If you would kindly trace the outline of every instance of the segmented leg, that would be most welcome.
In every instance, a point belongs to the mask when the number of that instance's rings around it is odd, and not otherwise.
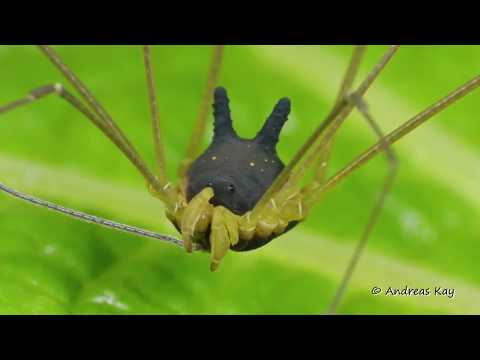
[[[312,166],[325,149],[340,126],[353,109],[354,105],[345,98],[338,101],[326,118],[315,131],[278,176],[272,185],[259,201],[252,211],[243,216],[240,222],[242,229],[250,229],[262,221],[263,218],[268,218],[274,204],[281,209],[285,205],[281,201],[289,200],[288,206],[292,208],[292,201],[296,202],[299,210],[294,212],[292,216],[299,217],[301,212],[301,218],[305,217],[305,208],[302,201],[303,197],[299,187],[299,181]],[[394,55],[399,46],[392,46],[385,54],[369,74],[365,80],[361,83],[356,92],[359,96],[363,96],[382,70]],[[345,76],[347,83],[351,82],[347,69],[347,75]],[[354,56],[351,61],[357,61]]]
[[[214,195],[213,188],[207,187],[192,198],[182,211],[177,213],[174,217],[170,216],[169,217],[178,224],[180,224],[181,231],[184,247],[187,252],[192,252],[193,244],[195,242],[201,242],[203,236],[207,230],[212,220],[213,210],[213,206],[209,202]]]
[[[336,100],[336,104],[343,100],[347,94],[351,91],[354,81],[358,73],[359,68],[365,54],[366,46],[355,46],[353,52],[349,65],[345,74],[338,94]],[[332,148],[335,141],[335,134],[325,146],[318,158],[314,167],[315,181],[318,182],[322,182],[325,176],[327,167],[329,162]]]
[[[50,46],[38,46],[47,57],[60,71],[67,80],[78,91],[81,96],[90,107],[93,112],[95,118],[97,119],[95,123],[111,140],[130,161],[137,169],[146,180],[150,187],[154,189],[160,199],[169,206],[173,206],[175,200],[166,190],[169,184],[160,182],[158,178],[153,174],[136,150],[113,120],[90,92],[77,77],[70,68],[65,65],[57,53]],[[80,101],[76,100],[77,105],[80,105]],[[86,109],[83,105],[81,106]]]
[[[211,250],[211,265],[210,267],[211,271],[217,270],[221,261],[228,252],[230,248],[238,243],[239,239],[238,219],[239,217],[223,206],[214,207],[211,226],[210,240]]]
[[[147,237],[170,242],[180,246],[184,246],[182,242],[170,236],[158,234],[158,233],[109,220],[85,213],[43,200],[28,194],[22,193],[0,183],[0,191],[4,192],[20,200],[25,201],[74,218],[83,221],[93,223],[119,231],[128,232],[140,236]],[[69,92],[60,84],[50,84],[33,90],[27,96],[0,107],[0,115],[4,114],[17,108],[34,102],[52,94],[57,95],[83,114],[109,138],[115,143],[115,137],[111,134],[112,129],[99,119],[80,101]]]
[[[198,155],[200,146],[206,131],[207,119],[210,107],[214,89],[218,80],[222,62],[224,46],[218,45],[215,47],[209,70],[208,80],[205,88],[202,101],[199,110],[197,118],[187,149],[185,157],[179,166],[178,171],[178,178],[181,182],[183,180],[190,165]]]
[[[109,138],[115,145],[120,146],[119,139],[115,136],[114,132],[110,126],[100,119],[94,114],[78,99],[65,89],[63,85],[56,83],[58,84],[52,84],[40,87],[31,91],[27,96],[0,107],[0,114],[7,112],[41,99],[48,95],[55,94],[57,95],[83,114]]]
[[[170,200],[169,206],[166,212],[170,212],[174,217],[178,217],[179,213],[186,206],[186,200],[184,195],[177,187],[172,185],[167,176],[166,170],[164,150],[160,125],[160,119],[157,96],[155,87],[154,72],[151,53],[151,47],[147,45],[143,47],[144,61],[151,117],[152,130],[156,161],[157,163],[157,175],[160,183],[164,184],[162,188],[168,196]],[[149,186],[149,189],[154,196],[158,196],[158,193],[153,186]]]
[[[316,162],[319,156],[321,156],[328,147],[328,144],[331,142],[339,128],[356,105],[345,96],[344,98],[337,101],[337,104],[345,103],[345,109],[343,109],[337,119],[334,120],[326,131],[323,137],[308,155],[304,161],[300,164],[291,172],[289,180],[290,182],[297,183],[301,180],[308,170],[312,168]],[[370,72],[354,93],[360,98],[364,96],[366,92],[388,63],[399,48],[399,46],[392,46],[383,56]],[[356,57],[352,57],[352,61],[356,61]],[[312,184],[316,184],[315,178]]]
[[[341,283],[329,308],[330,313],[334,312],[339,303],[364,247],[381,210],[386,196],[392,184],[396,171],[396,162],[395,157],[389,146],[419,126],[427,120],[451,105],[480,86],[480,76],[477,76],[456,89],[443,98],[433,104],[384,137],[379,141],[322,184],[318,183],[308,191],[304,198],[305,206],[309,208],[319,201],[324,194],[331,189],[342,180],[348,177],[351,173],[365,164],[377,154],[383,151],[387,152],[387,156],[390,164],[390,171],[384,183],[383,189],[371,214],[368,222],[360,241],[355,249]],[[381,135],[381,131],[376,126],[371,116],[365,107],[361,99],[351,99],[358,105],[361,112],[378,135]]]
[[[19,200],[21,200],[37,206],[45,208],[50,210],[82,221],[91,223],[119,231],[127,232],[135,235],[164,241],[183,247],[183,242],[173,237],[156,233],[152,231],[120,223],[93,215],[82,212],[59,205],[15,190],[0,183],[0,191],[4,192],[9,195]]]
[[[168,183],[166,172],[165,157],[160,125],[160,119],[157,96],[155,87],[154,70],[151,55],[151,47],[147,45],[143,47],[143,49],[145,70],[151,116],[152,130],[157,166],[157,171],[158,177],[161,183]]]
[[[225,256],[230,248],[239,242],[239,217],[223,206],[213,206],[210,201],[214,195],[214,191],[211,187],[207,187],[194,196],[177,217],[171,217],[171,219],[180,225],[184,247],[187,252],[191,252],[194,245],[204,249],[209,247],[211,255],[211,271],[217,270],[221,261]],[[209,239],[204,238],[210,226],[210,232]]]
[[[378,219],[385,202],[386,197],[392,186],[396,173],[398,161],[396,155],[386,140],[385,142],[385,137],[377,122],[373,118],[370,113],[366,104],[358,94],[354,93],[348,96],[349,101],[353,103],[360,113],[364,116],[368,123],[375,133],[378,138],[389,164],[389,172],[385,178],[382,190],[370,215],[366,226],[359,242],[356,247],[339,286],[336,291],[334,298],[328,310],[329,314],[335,312],[343,296],[346,288],[352,276],[361,254],[363,251],[371,234],[372,230]]]
[[[480,75],[468,81],[457,88],[410,119],[387,135],[385,137],[383,141],[391,145],[409,133],[432,117],[453,104],[479,87],[480,87]],[[328,191],[332,189],[341,181],[349,176],[353,172],[365,164],[375,156],[384,150],[382,146],[382,142],[378,142],[372,146],[332,176],[322,184],[317,184],[311,188],[308,194],[304,197],[305,206],[309,208],[315,205]]]

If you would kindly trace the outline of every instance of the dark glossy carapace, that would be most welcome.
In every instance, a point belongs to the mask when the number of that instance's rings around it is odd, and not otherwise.
[[[287,97],[279,100],[262,128],[253,139],[244,139],[239,137],[233,128],[227,93],[223,87],[217,87],[214,93],[214,134],[210,146],[192,164],[187,174],[188,179],[187,188],[187,200],[189,201],[198,193],[207,186],[213,188],[215,194],[210,202],[214,205],[221,205],[238,215],[242,215],[252,209],[283,169],[284,165],[277,155],[276,147],[281,130],[287,119],[290,112],[290,101]],[[257,237],[247,241],[241,241],[231,250],[244,251],[254,249],[264,245],[277,236],[262,239]],[[292,221],[287,228],[287,231],[297,223]]]

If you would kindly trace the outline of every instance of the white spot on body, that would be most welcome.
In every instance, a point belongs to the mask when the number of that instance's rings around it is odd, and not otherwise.
[[[101,295],[99,295],[93,298],[91,301],[98,304],[105,304],[110,305],[116,308],[121,310],[125,310],[129,307],[125,304],[120,302],[112,291],[107,290]]]
[[[215,156],[214,156],[210,159],[215,160],[218,158]]]
[[[250,166],[253,167],[255,166],[255,163],[254,162],[250,162]]]

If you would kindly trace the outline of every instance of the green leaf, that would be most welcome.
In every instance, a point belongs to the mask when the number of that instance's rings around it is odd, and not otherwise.
[[[262,248],[253,252],[228,254],[217,273],[210,273],[208,254],[188,254],[169,244],[145,239],[69,219],[0,194],[0,313],[199,313],[204,314],[323,313],[328,306],[372,208],[388,166],[381,155],[340,184],[313,210],[306,222]],[[477,265],[480,235],[479,212],[480,150],[478,93],[473,93],[394,145],[400,159],[400,173],[340,308],[340,313],[477,313],[480,308],[480,272]],[[80,210],[168,234],[178,235],[164,217],[162,204],[150,196],[141,177],[116,148],[72,108],[54,96],[0,116],[0,182]],[[239,134],[246,137],[255,134],[279,97],[290,96],[293,110],[280,143],[280,155],[286,162],[325,116],[333,102],[352,48],[348,47],[228,46],[220,83],[229,90],[233,118]],[[365,97],[381,128],[388,132],[476,74],[480,56],[479,47],[407,47],[401,49]],[[150,165],[155,164],[141,51],[138,47],[59,46],[59,53],[110,112]],[[183,156],[200,101],[211,49],[203,46],[161,46],[154,49],[162,127],[165,136],[168,171],[171,178]],[[0,46],[1,105],[18,98],[36,87],[54,82],[65,83],[54,67],[33,47]],[[331,173],[340,168],[377,140],[362,118],[354,113],[343,127],[335,146]],[[389,288],[455,288],[455,296],[386,296],[384,292]],[[360,75],[365,76],[387,47],[370,47]],[[370,294],[374,285],[384,289],[379,296]]]

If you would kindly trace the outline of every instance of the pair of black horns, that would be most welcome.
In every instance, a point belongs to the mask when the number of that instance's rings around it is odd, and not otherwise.
[[[291,105],[289,98],[281,98],[275,106],[272,112],[261,129],[256,136],[254,140],[263,145],[270,146],[274,148],[278,141],[280,133],[290,113]],[[214,92],[214,102],[213,106],[214,112],[214,140],[225,137],[235,137],[236,135],[232,125],[232,120],[229,105],[229,100],[226,89],[222,87],[217,87]]]

